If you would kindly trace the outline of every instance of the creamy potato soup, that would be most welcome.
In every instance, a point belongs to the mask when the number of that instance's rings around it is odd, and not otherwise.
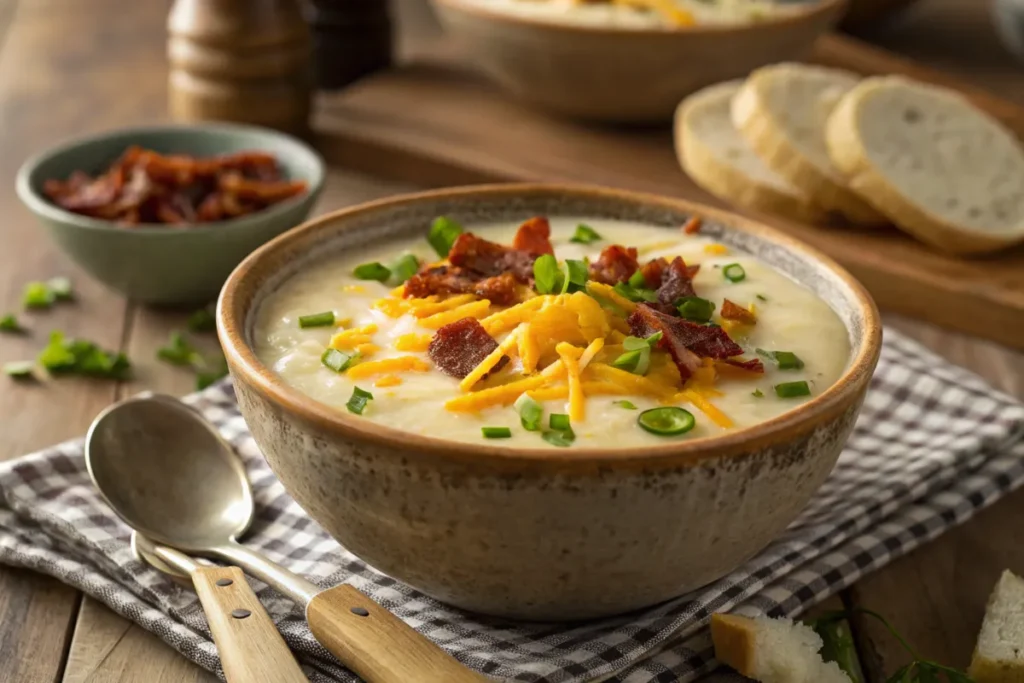
[[[782,3],[775,0],[523,0],[469,0],[474,4],[490,9],[537,20],[597,27],[608,26],[637,29],[672,26],[713,25],[732,25],[757,22],[800,11],[799,3]],[[802,3],[805,8],[810,3]]]
[[[847,366],[850,350],[846,329],[835,313],[810,291],[748,254],[741,253],[697,233],[601,219],[536,218],[524,223],[465,227],[441,218],[422,237],[379,245],[316,263],[286,281],[258,309],[253,338],[257,355],[289,384],[326,405],[395,429],[458,441],[525,447],[642,447],[719,434],[765,421],[806,402],[835,382]]]

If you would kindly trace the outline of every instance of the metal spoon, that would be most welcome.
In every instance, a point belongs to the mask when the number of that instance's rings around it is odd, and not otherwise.
[[[132,398],[109,407],[95,419],[86,437],[85,458],[91,478],[114,511],[139,533],[154,542],[193,554],[229,561],[303,605],[313,636],[343,663],[369,683],[478,683],[486,679],[466,668],[448,654],[352,586],[341,585],[321,592],[319,587],[236,542],[252,521],[255,508],[243,465],[217,432],[195,411],[171,397],[154,395]]]
[[[190,557],[174,549],[154,544],[133,530],[132,539],[133,551],[146,562],[176,578],[190,578],[200,599],[219,653],[226,680],[230,683],[309,683],[275,625],[237,567],[215,567],[200,565]]]

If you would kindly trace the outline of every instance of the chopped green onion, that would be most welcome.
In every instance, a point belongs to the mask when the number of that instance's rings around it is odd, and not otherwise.
[[[612,366],[636,374],[644,374],[636,371],[641,363],[644,352],[643,348],[631,351],[625,352],[612,361]]]
[[[693,429],[695,425],[695,418],[690,412],[682,408],[669,406],[650,409],[642,412],[638,417],[638,423],[640,427],[649,432],[661,436],[673,436],[685,433]]]
[[[404,283],[418,272],[420,265],[419,261],[414,254],[406,253],[394,262],[390,269],[390,273],[392,281],[396,286]]]
[[[391,270],[379,262],[371,262],[356,266],[353,272],[354,277],[361,280],[374,280],[380,282],[385,282],[391,275]]]
[[[553,255],[545,254],[537,258],[534,262],[533,266],[535,286],[539,294],[550,294],[555,292],[560,286],[560,274],[557,261]]]
[[[489,439],[494,439],[511,438],[512,434],[511,429],[507,427],[482,427],[481,429],[483,437]]]
[[[72,374],[118,380],[127,379],[130,375],[131,364],[123,353],[105,351],[94,343],[84,340],[67,339],[61,332],[51,332],[49,343],[38,356],[38,363],[52,374]]]
[[[522,427],[528,431],[540,431],[542,425],[543,413],[543,406],[531,397],[524,393],[514,402],[514,408],[520,416]]]
[[[15,333],[23,331],[14,314],[8,314],[0,318],[0,331]]]
[[[195,332],[208,332],[215,331],[216,327],[216,320],[214,315],[209,309],[200,309],[191,314],[188,319],[187,326],[190,331]]]
[[[758,398],[762,398],[764,396],[763,392],[759,389],[754,390],[751,395]]]
[[[547,431],[542,434],[542,438],[549,443],[555,446],[562,447],[567,447],[571,446],[575,439],[575,434],[570,430],[561,431],[559,430],[554,430],[550,431]]]
[[[681,316],[685,319],[695,322],[701,322],[708,323],[716,307],[714,303],[706,299],[695,296],[688,296],[676,300],[675,304]]]
[[[640,338],[632,336],[626,337],[623,342],[623,348],[629,351],[640,350],[647,348],[652,348],[663,338],[663,333],[658,331],[646,338]]]
[[[761,294],[755,294],[756,298],[760,300],[765,302],[768,301],[767,297],[766,297]]]
[[[67,301],[73,299],[73,293],[71,281],[65,277],[54,277],[47,282],[46,285],[52,293],[56,300]]]
[[[335,321],[335,316],[333,310],[320,313],[300,316],[298,320],[300,328],[305,328],[322,327],[334,325]]]
[[[723,267],[722,272],[724,277],[731,282],[736,283],[746,279],[746,274],[744,269],[739,263],[732,263],[734,264],[729,264]]]
[[[774,389],[778,397],[783,398],[792,398],[805,396],[809,396],[811,393],[808,383],[805,381],[794,381],[775,385]]]
[[[653,290],[641,288],[635,288],[624,282],[620,282],[612,288],[617,293],[631,301],[638,302],[654,302],[658,300],[657,293]]]
[[[369,401],[373,399],[373,395],[369,392],[365,391],[358,387],[354,387],[353,394],[345,405],[350,412],[361,416]]]
[[[784,370],[802,369],[804,365],[803,361],[794,353],[786,351],[768,351],[758,348],[755,353],[776,364],[779,369]]]
[[[3,369],[3,373],[14,379],[27,379],[34,378],[34,363],[30,361],[15,361],[4,364]]]
[[[571,429],[570,419],[568,415],[564,414],[552,414],[549,419],[549,427],[554,430],[565,431]]]
[[[574,235],[570,238],[570,242],[584,244],[589,244],[602,239],[600,235],[589,226],[581,223],[577,225]]]
[[[634,289],[643,288],[647,288],[647,281],[641,270],[637,270],[628,280],[627,284]]]
[[[23,303],[26,308],[48,308],[54,303],[56,296],[44,282],[30,282],[25,287],[23,298]]]
[[[613,406],[614,405],[621,407],[628,410],[636,410],[637,406],[631,402],[627,400],[619,400],[613,402]]]
[[[359,359],[360,354],[357,352],[351,354],[332,348],[327,348],[321,356],[321,361],[324,366],[338,373],[343,372],[354,362]]]
[[[185,338],[180,332],[172,332],[169,341],[167,345],[158,349],[157,354],[158,358],[171,364],[180,366],[195,365],[204,365],[196,360],[199,358],[199,353]]]
[[[464,230],[461,225],[449,218],[442,216],[435,219],[432,223],[428,234],[427,241],[441,258],[447,257],[454,243]]]
[[[585,290],[589,274],[586,262],[580,260],[566,259],[560,268],[563,279],[561,289],[561,293],[571,293]]]

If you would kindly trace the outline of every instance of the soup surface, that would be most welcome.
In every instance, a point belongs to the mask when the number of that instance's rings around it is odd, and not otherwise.
[[[464,239],[481,238],[471,255],[502,244],[509,265],[498,276],[474,285],[494,301],[473,293],[421,295],[424,284],[445,282],[420,275],[402,285],[394,284],[416,271],[386,274],[381,268],[415,258],[423,272],[458,272],[423,238],[381,244],[311,264],[269,295],[257,312],[253,340],[257,356],[292,386],[322,403],[396,429],[453,440],[519,447],[640,447],[717,434],[763,422],[805,402],[832,385],[847,367],[850,351],[848,335],[838,316],[813,293],[757,259],[697,234],[612,220],[551,218],[550,244],[555,256],[525,256],[528,275],[515,284],[515,301],[486,283],[511,282],[524,254],[508,248],[517,233],[517,224],[471,226],[450,251],[453,264]],[[532,247],[543,251],[548,241],[535,231]],[[528,220],[543,233],[549,224],[544,218]],[[447,222],[449,243],[461,227]],[[359,398],[357,388],[373,396]]]
[[[600,27],[607,26],[639,29],[672,26],[713,25],[733,25],[757,22],[799,11],[800,7],[772,0],[670,0],[596,1],[582,2],[578,0],[470,0],[475,4],[506,13],[543,21]]]

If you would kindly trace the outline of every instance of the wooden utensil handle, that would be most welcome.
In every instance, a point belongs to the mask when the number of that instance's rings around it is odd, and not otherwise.
[[[201,567],[192,574],[193,583],[201,601],[220,655],[226,680],[230,683],[309,683],[275,625],[247,583],[242,571],[235,567]]]
[[[352,586],[341,585],[317,594],[307,606],[306,616],[313,635],[344,664],[369,683],[478,683],[489,680],[465,667],[439,647]]]

